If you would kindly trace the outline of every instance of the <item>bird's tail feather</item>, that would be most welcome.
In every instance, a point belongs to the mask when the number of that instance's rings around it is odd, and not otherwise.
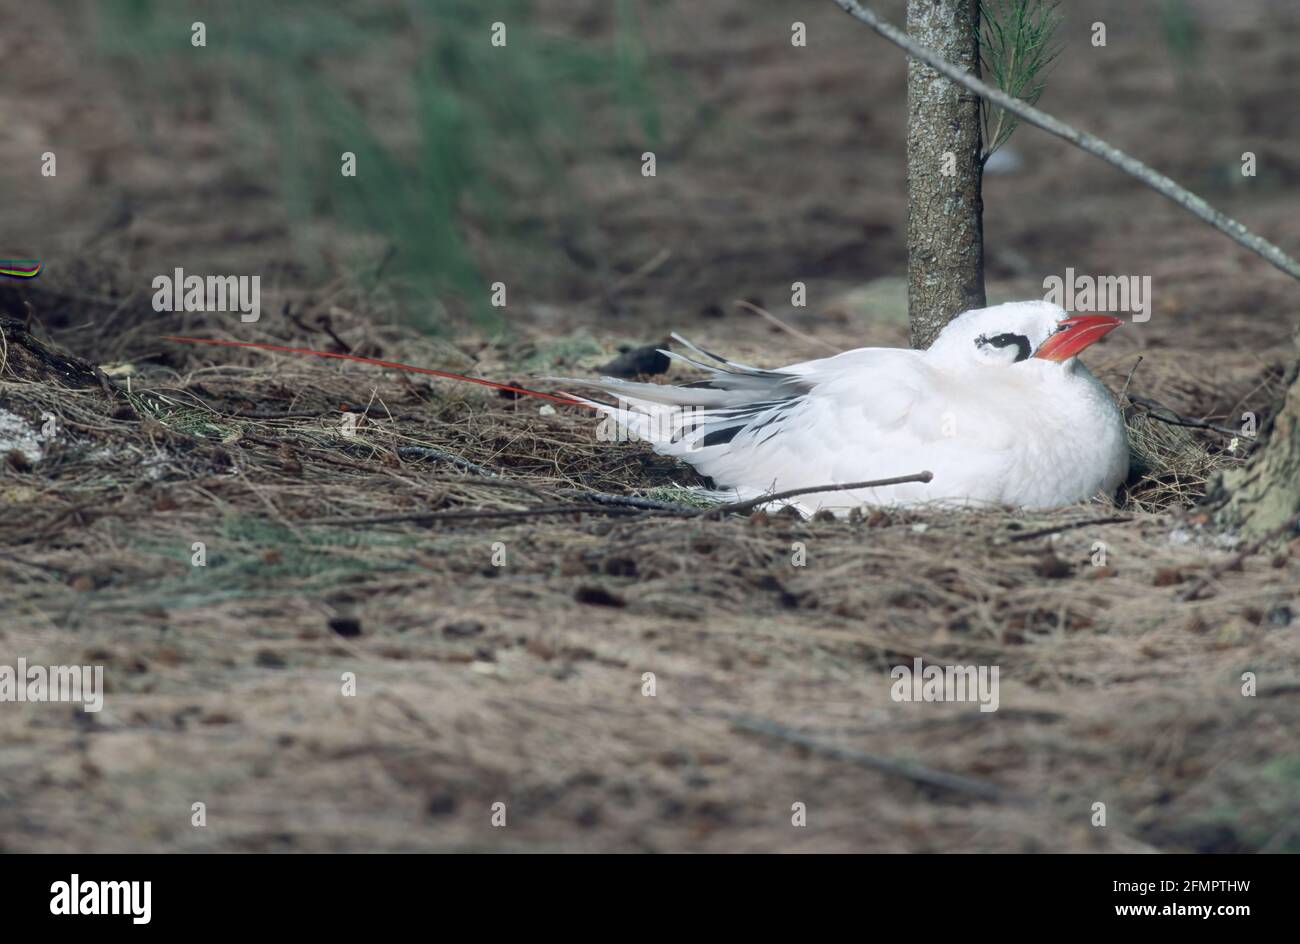
[[[717,366],[670,350],[661,350],[666,356],[708,372],[711,376],[705,380],[676,385],[635,382],[605,376],[598,380],[558,377],[543,378],[549,381],[599,390],[634,405],[653,405],[712,409],[743,406],[754,402],[785,399],[802,393],[800,377],[788,373],[766,370],[726,359],[700,348],[677,334],[672,334],[673,339],[702,357],[713,360],[723,366]]]
[[[666,452],[694,462],[707,457],[697,451],[723,445],[740,429],[756,417],[808,391],[807,383],[801,377],[783,372],[766,370],[720,357],[675,334],[673,338],[701,359],[665,350],[665,355],[708,372],[708,379],[677,385],[635,382],[606,377],[597,380],[553,377],[546,380],[597,390],[618,399],[616,406],[578,396],[574,398],[608,416],[619,426]]]

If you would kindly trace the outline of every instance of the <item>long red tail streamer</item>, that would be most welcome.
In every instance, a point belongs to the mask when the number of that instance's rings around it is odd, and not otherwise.
[[[552,394],[454,373],[350,354],[324,351],[264,343],[179,336],[162,336],[162,340],[179,342],[249,348],[355,361],[391,369],[434,376],[446,379],[467,382],[505,391],[544,399],[564,404],[590,408],[584,402],[565,396]]]

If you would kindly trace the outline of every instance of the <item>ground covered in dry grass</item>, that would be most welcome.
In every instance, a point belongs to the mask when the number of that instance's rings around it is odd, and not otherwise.
[[[635,445],[597,444],[591,417],[567,407],[543,416],[535,402],[391,377],[357,365],[278,363],[240,352],[233,364],[77,389],[5,379],[0,408],[35,425],[46,412],[59,416],[62,432],[34,464],[11,453],[5,483],[0,563],[7,598],[4,649],[36,663],[104,664],[110,692],[102,714],[38,704],[3,711],[3,833],[6,849],[480,849],[1294,850],[1300,665],[1292,622],[1297,552],[1255,555],[1231,572],[1194,516],[1142,505],[1081,507],[1047,515],[876,512],[848,522],[759,514],[721,519],[602,503],[602,494],[678,499],[682,472]],[[1001,666],[1000,710],[891,701],[889,669],[916,660]],[[352,437],[341,433],[343,406],[367,415]],[[1133,481],[1134,496],[1171,494],[1152,479]],[[206,802],[210,826],[190,828],[191,803]],[[508,829],[488,825],[495,801],[507,803]],[[789,824],[794,802],[808,804],[808,827]],[[1243,698],[1241,674],[1259,675],[1259,695]],[[1094,802],[1107,804],[1107,828],[1089,825]],[[206,545],[207,566],[191,566],[194,541]],[[357,696],[342,695],[343,673],[355,673]],[[643,696],[643,673],[655,673],[656,695]]]
[[[604,445],[586,413],[354,364],[169,344],[164,333],[235,337],[357,353],[513,381],[595,369],[624,343],[654,343],[670,329],[765,366],[865,344],[904,344],[903,62],[825,5],[806,5],[816,57],[788,59],[789,13],[780,3],[668,3],[654,45],[683,83],[664,99],[669,153],[652,188],[634,170],[641,142],[620,140],[584,156],[571,181],[594,222],[571,233],[549,202],[526,207],[567,250],[555,265],[513,285],[508,330],[489,338],[461,328],[436,341],[397,325],[384,297],[306,275],[289,254],[289,229],[202,110],[131,101],[78,46],[77,22],[29,4],[1,47],[16,79],[0,91],[0,168],[16,168],[45,139],[78,142],[53,192],[17,183],[6,211],[43,220],[48,273],[26,288],[1,287],[0,662],[103,664],[109,693],[99,715],[68,705],[4,705],[0,713],[0,849],[7,851],[609,850],[628,851],[1300,851],[1299,547],[1235,557],[1195,506],[1217,470],[1244,457],[1252,443],[1129,410],[1137,467],[1117,500],[1043,514],[878,512],[848,520],[688,515],[690,473],[634,444]],[[1039,297],[1044,272],[1149,273],[1157,289],[1152,321],[1116,332],[1086,357],[1109,387],[1225,429],[1274,408],[1295,315],[1293,284],[1114,172],[1031,131],[1017,132],[1021,171],[985,182],[991,296]],[[1297,18],[1272,4],[1203,5],[1205,73],[1171,69],[1155,25],[1118,0],[1087,9],[1042,103],[1199,188],[1282,246],[1300,245],[1294,115],[1276,106],[1292,83],[1295,55],[1273,39]],[[197,271],[268,272],[262,323],[152,312],[148,277],[180,262]],[[889,669],[915,660],[1000,666],[1000,710],[891,701]],[[610,25],[577,0],[552,0],[553,28],[604,41]],[[1222,184],[1247,142],[1261,155],[1262,177],[1246,188]],[[735,308],[736,297],[762,302],[818,345]],[[22,353],[43,344],[83,359],[53,373]],[[1086,25],[1095,16],[1112,22],[1112,47],[1090,53]],[[793,279],[807,281],[810,308],[785,305]],[[343,412],[365,413],[353,436],[342,435]],[[482,244],[485,271],[511,261]],[[207,804],[207,827],[191,826],[193,803]],[[490,825],[495,802],[506,803],[507,827]],[[807,804],[807,826],[791,825],[793,803]],[[1244,672],[1258,676],[1256,696],[1242,696]],[[591,122],[622,127],[597,106]]]

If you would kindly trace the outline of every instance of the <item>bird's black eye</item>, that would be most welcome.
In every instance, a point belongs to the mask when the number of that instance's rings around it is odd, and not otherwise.
[[[1031,344],[1026,336],[1010,333],[1003,333],[990,338],[985,335],[980,335],[975,342],[978,347],[990,346],[1001,349],[1013,346],[1017,347],[1017,356],[1013,359],[1017,362],[1027,359],[1031,352]]]

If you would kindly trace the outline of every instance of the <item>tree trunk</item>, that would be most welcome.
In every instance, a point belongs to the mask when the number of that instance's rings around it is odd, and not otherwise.
[[[1244,466],[1226,471],[1216,484],[1208,501],[1219,506],[1215,516],[1219,524],[1236,530],[1245,540],[1260,540],[1282,529],[1276,538],[1280,542],[1286,540],[1296,529],[1284,527],[1300,510],[1300,329],[1296,335],[1296,357],[1284,380],[1286,388],[1280,409],[1265,419],[1260,431],[1261,443]]]
[[[914,348],[926,348],[947,322],[962,311],[985,306],[983,263],[981,130],[979,98],[913,58],[908,61],[908,295],[910,342]],[[940,54],[946,60],[979,76],[979,0],[908,0],[907,30],[913,39]]]

